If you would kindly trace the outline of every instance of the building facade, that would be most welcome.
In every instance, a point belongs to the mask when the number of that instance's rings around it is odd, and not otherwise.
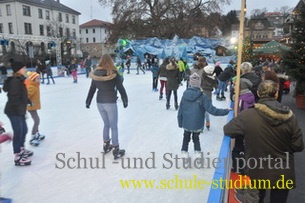
[[[80,25],[81,45],[81,49],[84,55],[84,56],[89,55],[93,58],[98,59],[105,53],[109,53],[109,54],[114,52],[114,46],[107,43],[107,40],[110,33],[109,28],[112,24],[111,23],[95,19]]]
[[[0,37],[2,41],[0,52],[4,55],[9,53],[14,54],[26,54],[28,57],[46,59],[56,58],[56,63],[61,66],[62,57],[67,57],[68,54],[73,55],[77,55],[79,48],[79,17],[80,13],[60,3],[60,0],[0,0]]]

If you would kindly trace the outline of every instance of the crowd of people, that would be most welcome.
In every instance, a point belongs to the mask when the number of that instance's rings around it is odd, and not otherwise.
[[[230,100],[238,103],[238,115],[224,126],[224,134],[236,139],[232,154],[232,171],[247,175],[252,179],[270,179],[272,186],[276,186],[271,191],[270,202],[286,202],[290,188],[277,188],[276,182],[283,175],[293,181],[292,188],[295,187],[295,180],[293,154],[304,150],[303,136],[296,117],[290,109],[281,103],[283,91],[283,81],[288,79],[274,64],[267,61],[263,63],[258,67],[253,67],[251,63],[247,62],[240,63],[240,86],[236,89],[236,63],[231,60],[223,70],[220,61],[209,65],[205,57],[200,56],[191,67],[184,59],[165,58],[160,65],[157,57],[149,64],[149,68],[144,68],[141,59],[137,57],[137,75],[141,69],[144,75],[147,70],[152,71],[152,90],[158,92],[160,101],[166,96],[166,104],[165,109],[171,109],[171,95],[174,95],[174,107],[177,112],[178,126],[184,129],[181,151],[182,158],[188,158],[189,143],[192,137],[196,158],[201,151],[199,135],[205,128],[209,130],[211,126],[209,114],[216,116],[223,116],[228,114],[231,108],[223,109],[216,108],[212,102],[212,96],[216,95],[216,100],[221,101],[227,100],[224,93],[230,90]],[[24,115],[29,112],[34,122],[31,133],[30,144],[37,146],[45,137],[39,130],[40,119],[37,111],[40,107],[40,96],[39,85],[44,83],[44,75],[47,74],[47,84],[50,84],[50,78],[55,84],[49,62],[44,63],[37,59],[36,71],[27,73],[25,64],[12,62],[13,75],[4,79],[3,91],[7,92],[8,100],[5,107],[5,112],[11,123],[13,131],[13,148],[15,165],[22,166],[31,164],[29,157],[33,155],[32,151],[25,149],[25,138],[28,130]],[[91,78],[91,82],[86,100],[86,107],[89,108],[96,91],[97,108],[104,123],[103,134],[103,148],[105,153],[112,151],[115,160],[125,155],[125,150],[119,147],[118,125],[117,90],[120,94],[125,109],[128,105],[128,96],[123,85],[124,77],[124,65],[126,65],[128,74],[130,74],[131,60],[129,55],[126,61],[115,64],[110,55],[106,54],[101,57],[98,66],[92,70],[92,64],[90,56],[86,57],[83,64],[86,71],[86,77]],[[241,167],[239,161],[253,159],[258,160],[269,156],[282,159],[284,165],[288,165],[291,167],[275,169],[265,165],[261,168]],[[248,190],[244,188],[236,192],[236,198],[241,201],[264,202],[266,189]],[[77,83],[77,70],[78,66],[77,59],[73,58],[69,67],[74,83]],[[186,88],[179,102],[178,88],[182,87],[185,80]],[[1,142],[11,139],[11,135],[2,133]],[[239,100],[235,101],[235,89],[239,90]],[[160,81],[160,89],[157,88]]]

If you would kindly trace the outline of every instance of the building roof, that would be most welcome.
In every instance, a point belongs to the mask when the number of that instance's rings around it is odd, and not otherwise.
[[[296,13],[301,11],[301,8],[305,6],[305,0],[300,0],[294,9],[293,12]]]
[[[60,0],[0,0],[0,3],[17,2],[23,3],[31,5],[48,9],[52,10],[56,10],[59,11],[76,15],[80,15],[81,13],[64,5],[60,3]]]
[[[112,23],[107,22],[95,19],[92,20],[80,25],[80,28],[95,27],[109,27],[107,26],[112,25]]]

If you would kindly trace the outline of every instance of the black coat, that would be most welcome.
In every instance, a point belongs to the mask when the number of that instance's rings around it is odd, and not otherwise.
[[[282,105],[273,98],[265,98],[259,100],[255,107],[242,111],[239,115],[224,126],[224,134],[233,138],[238,137],[244,137],[246,160],[253,160],[250,163],[251,167],[246,170],[247,175],[249,175],[251,179],[262,180],[269,180],[271,186],[275,186],[276,182],[284,176],[285,181],[290,179],[294,182],[290,186],[294,187],[296,179],[295,177],[294,162],[294,152],[299,152],[304,149],[304,145],[302,137],[302,132],[298,124],[296,117],[288,107]],[[254,160],[258,161],[255,168]]]
[[[167,65],[166,68],[167,86],[167,90],[177,90],[179,86],[181,80],[179,72],[179,70],[178,65],[176,69],[175,67],[171,65],[171,63]]]
[[[94,71],[89,74],[92,79],[91,85],[88,94],[86,101],[86,106],[90,106],[93,97],[96,91],[97,90],[98,90],[96,99],[97,103],[116,103],[117,99],[117,90],[118,90],[124,103],[128,103],[128,98],[125,89],[119,76],[115,71],[115,69],[111,75],[107,75],[107,71],[98,67]]]
[[[3,86],[3,90],[8,93],[7,94],[8,100],[5,107],[4,113],[8,115],[9,116],[23,116],[26,114],[26,110],[27,106],[30,102],[28,99],[27,90],[25,85],[24,82],[26,78],[23,76],[14,76],[12,77],[8,77]]]

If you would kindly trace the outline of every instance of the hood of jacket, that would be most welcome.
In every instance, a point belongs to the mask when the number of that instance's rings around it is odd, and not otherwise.
[[[90,76],[93,80],[98,81],[107,81],[111,80],[115,78],[117,74],[115,70],[114,69],[110,75],[107,75],[107,71],[106,70],[101,68],[102,67],[98,67],[92,72],[90,72]]]
[[[9,84],[12,79],[17,79],[21,81],[23,84],[26,79],[24,76],[20,75],[21,76],[17,76],[13,77],[15,76],[8,77],[5,81],[3,85],[3,90],[4,92],[8,92],[9,90]]]
[[[201,89],[197,87],[189,87],[183,94],[184,99],[187,101],[191,101],[191,102],[195,101],[200,97],[201,97],[203,93],[199,90]]]
[[[173,66],[172,63],[169,63],[166,67],[167,70],[177,70],[178,68],[178,64],[175,68],[174,64]]]
[[[241,100],[242,100],[246,103],[252,106],[254,105],[255,98],[253,94],[249,89],[247,93],[240,94],[240,96],[239,96]]]
[[[273,98],[263,98],[259,100],[257,104],[255,104],[255,107],[267,122],[274,126],[276,126],[286,122],[293,116],[293,114],[289,107],[283,105]]]

